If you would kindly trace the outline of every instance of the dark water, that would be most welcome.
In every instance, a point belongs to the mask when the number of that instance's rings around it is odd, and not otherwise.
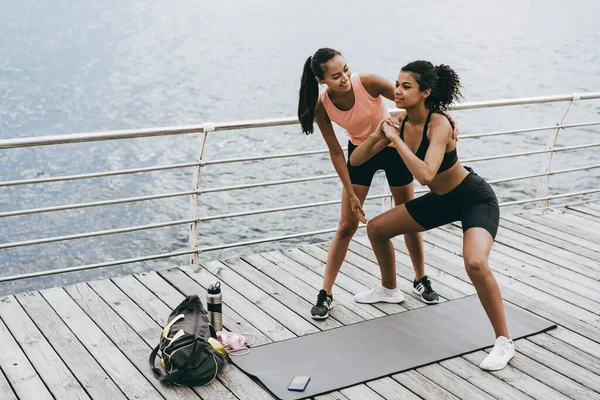
[[[589,0],[571,2],[547,1],[543,5],[514,0],[469,2],[447,1],[396,2],[393,9],[384,1],[279,2],[275,1],[179,2],[117,0],[70,2],[59,0],[48,3],[26,0],[0,3],[0,139],[70,133],[291,116],[295,113],[302,62],[318,47],[327,46],[341,50],[354,72],[374,72],[394,81],[401,65],[418,58],[451,65],[461,75],[466,101],[600,91],[600,2]],[[0,151],[0,181],[91,172],[195,161],[202,142],[198,134]],[[0,250],[0,266],[3,275],[67,267],[178,250],[188,245],[187,226],[20,248]],[[0,243],[181,219],[189,216],[189,198],[172,199],[0,219]],[[14,210],[189,190],[192,184],[192,169],[0,189],[0,212]],[[205,246],[336,226],[339,206],[331,206],[200,224],[200,243]],[[210,215],[340,198],[341,185],[335,180],[202,195],[199,215]],[[208,137],[206,160],[324,148],[320,134],[305,138],[298,126],[213,133]],[[202,174],[202,188],[334,173],[327,155],[208,167]],[[463,134],[556,124],[565,109],[564,103],[454,113]],[[550,131],[461,141],[458,150],[462,159],[545,147]],[[175,259],[0,285],[0,293],[186,263],[187,256]],[[539,172],[542,157],[532,156],[472,164],[483,177],[494,179]],[[551,178],[551,194],[600,187],[597,170]],[[560,153],[553,158],[553,169],[597,164],[600,158],[598,149]],[[502,202],[534,196],[537,179],[494,186]],[[573,129],[561,132],[559,145],[600,142],[599,127]],[[600,101],[575,103],[565,122],[600,121]],[[309,239],[298,240],[201,255],[206,259],[306,243]],[[376,177],[371,194],[385,191],[384,176]],[[370,217],[381,211],[380,200],[365,206]],[[338,137],[344,142],[343,130],[338,129]]]

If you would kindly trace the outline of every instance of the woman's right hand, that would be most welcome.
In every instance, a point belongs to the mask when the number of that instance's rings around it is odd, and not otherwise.
[[[349,196],[349,198],[351,209],[354,214],[361,223],[366,224],[367,222],[361,203],[357,196],[353,193]]]

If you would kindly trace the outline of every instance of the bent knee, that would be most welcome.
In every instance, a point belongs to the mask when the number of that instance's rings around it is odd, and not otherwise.
[[[489,272],[488,262],[486,258],[480,257],[470,257],[465,259],[465,267],[467,274],[471,277],[475,277],[483,275]]]
[[[389,238],[385,237],[384,231],[382,225],[378,222],[377,218],[373,220],[369,221],[367,225],[367,234],[370,239],[374,239],[379,240],[383,239],[387,239]]]
[[[337,233],[340,237],[345,238],[352,237],[355,233],[357,231],[358,225],[358,220],[357,222],[347,221],[341,221],[338,226]]]

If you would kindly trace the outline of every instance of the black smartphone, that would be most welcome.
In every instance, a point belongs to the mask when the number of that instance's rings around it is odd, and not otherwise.
[[[293,391],[300,391],[298,392],[304,391],[308,384],[311,378],[307,376],[296,376],[291,382],[289,385],[288,390]]]

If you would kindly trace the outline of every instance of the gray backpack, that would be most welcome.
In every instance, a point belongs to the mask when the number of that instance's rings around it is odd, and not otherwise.
[[[210,324],[206,313],[198,296],[190,295],[179,305],[173,310],[161,335],[159,344],[152,352],[149,358],[149,363],[156,378],[163,382],[186,386],[193,386],[206,385],[213,381],[221,370],[227,358],[213,348],[208,339],[217,337],[214,330]],[[155,361],[158,354],[164,370],[156,366]]]

